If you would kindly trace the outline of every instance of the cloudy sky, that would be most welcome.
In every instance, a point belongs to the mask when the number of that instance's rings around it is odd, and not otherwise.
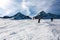
[[[13,15],[17,13],[18,12],[20,12],[25,15],[32,16],[36,15],[37,14],[41,11],[50,12],[55,14],[59,14],[60,12],[60,0],[0,0],[0,17],[2,17],[6,15],[12,16]]]
[[[60,0],[54,0],[54,3],[50,6],[49,11],[50,12],[54,14],[55,14],[59,15],[60,13]]]

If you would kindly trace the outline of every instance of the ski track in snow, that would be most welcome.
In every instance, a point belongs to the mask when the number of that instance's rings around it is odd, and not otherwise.
[[[60,20],[57,19],[52,22],[49,21],[51,20],[41,20],[41,23],[37,23],[37,20],[14,20],[4,19],[0,19],[0,40],[60,40],[60,22],[59,24]]]

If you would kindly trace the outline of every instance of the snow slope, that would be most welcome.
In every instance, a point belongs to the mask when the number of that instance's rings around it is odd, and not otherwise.
[[[0,40],[59,40],[60,30],[60,22],[59,24],[60,20],[60,19],[55,19],[54,22],[50,22],[50,20],[44,20],[46,19],[43,20],[42,18],[41,23],[37,23],[37,20],[14,20],[4,19],[0,19]]]

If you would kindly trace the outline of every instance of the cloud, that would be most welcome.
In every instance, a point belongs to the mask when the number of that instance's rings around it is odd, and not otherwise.
[[[51,12],[51,13],[59,15],[60,13],[60,0],[55,0],[54,2],[50,7],[49,11],[47,12]]]
[[[3,10],[1,11],[0,12],[1,16],[8,15],[10,16],[15,14],[20,11],[22,13],[26,15],[32,16],[37,14],[38,13],[43,10],[46,11],[47,11],[52,4],[53,0],[25,0],[25,4],[24,5],[23,0],[0,0],[0,5],[1,3],[0,7],[1,9],[0,10]],[[23,6],[22,7],[22,5],[23,5]]]
[[[0,12],[1,15],[0,16],[2,16],[10,14],[12,15],[17,9],[18,11],[18,5],[20,4],[15,3],[14,0],[0,0],[0,5],[1,3],[0,8],[1,11]]]
[[[36,0],[38,1],[34,0],[33,1],[31,0],[30,1],[31,5],[30,3],[29,8],[32,13],[29,15],[35,15],[39,13],[40,11],[44,11],[47,12],[50,7],[53,3],[54,0]]]

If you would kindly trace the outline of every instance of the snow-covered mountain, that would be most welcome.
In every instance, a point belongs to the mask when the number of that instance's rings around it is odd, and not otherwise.
[[[18,13],[12,16],[5,16],[1,18],[10,18],[11,20],[11,18],[15,20],[26,19],[31,19],[31,17],[25,15],[19,12]]]
[[[12,18],[17,19],[15,20],[20,19],[31,19],[31,17],[25,15],[19,12],[18,13],[12,16]]]
[[[36,20],[37,18],[48,19],[52,18],[56,19],[60,19],[60,15],[53,14],[51,13],[47,13],[43,11],[41,11],[36,17],[35,15]]]

